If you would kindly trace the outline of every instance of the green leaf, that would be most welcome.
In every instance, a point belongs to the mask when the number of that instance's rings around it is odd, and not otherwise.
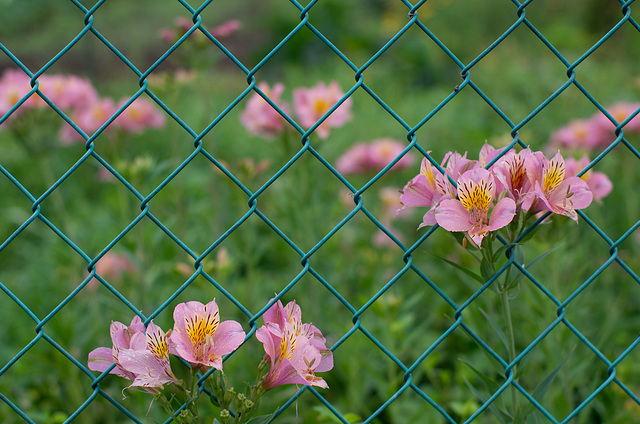
[[[504,411],[499,408],[495,406],[495,403],[493,403],[488,406],[489,410],[494,413],[494,414],[498,419],[501,423],[506,424],[510,422],[510,415]],[[483,403],[489,398],[489,396],[485,396],[470,383],[466,377],[464,377],[464,380],[470,390],[473,394],[475,396]]]
[[[525,259],[524,258],[524,253],[522,247],[522,245],[518,244],[517,244],[513,247],[512,251],[512,255],[514,256],[515,261],[521,264],[524,264]]]
[[[480,307],[480,311],[485,318],[489,323],[492,328],[495,332],[501,341],[507,352],[509,351],[509,345],[507,337],[505,334],[498,326],[488,314],[481,308]]]
[[[447,259],[434,254],[432,255],[439,259],[440,259],[445,262],[457,269],[463,272],[481,284],[484,284],[485,280],[483,280],[481,276],[466,268],[454,262]]]
[[[540,402],[546,393],[557,374],[560,370],[565,364],[575,349],[575,345],[565,359],[550,373],[543,379],[533,391],[532,396],[536,401]],[[527,416],[536,409],[533,403],[530,402],[527,406],[525,413],[525,417]]]
[[[518,261],[523,267],[525,270],[529,271],[532,267],[549,254],[563,245],[562,243],[546,251],[536,258],[530,263],[526,265],[523,264],[523,262]],[[513,278],[509,284],[509,287],[513,287],[517,285],[524,275],[521,271],[514,266],[512,270],[516,271],[512,273],[514,274]]]
[[[491,278],[495,273],[495,269],[492,263],[483,258],[481,262],[480,268],[481,276],[483,280],[482,282],[483,284]]]
[[[488,388],[490,392],[495,392],[501,385],[495,380],[476,368],[475,366],[463,359],[457,359],[467,366],[478,376],[484,381]]]
[[[503,245],[494,252],[492,258],[493,262],[496,263],[509,247],[513,245],[511,244],[506,244],[508,245]]]
[[[274,411],[274,413],[267,415],[263,415],[254,417],[245,423],[247,424],[268,424],[275,418],[276,414]]]

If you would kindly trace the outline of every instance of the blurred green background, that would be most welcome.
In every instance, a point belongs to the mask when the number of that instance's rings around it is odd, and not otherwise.
[[[378,228],[361,212],[312,255],[310,263],[322,280],[306,273],[284,298],[301,304],[304,319],[321,328],[330,346],[353,328],[353,313],[324,286],[328,282],[357,311],[391,281],[395,282],[361,316],[361,325],[407,368],[455,322],[454,310],[431,285],[413,271],[404,272],[403,250],[397,246],[379,247],[370,241]],[[638,282],[619,264],[608,266],[591,282],[590,278],[611,256],[611,243],[582,220],[578,226],[565,220],[544,226],[523,250],[529,260],[559,245],[531,274],[562,302],[589,280],[589,285],[566,307],[566,319],[611,362],[636,342],[639,327]],[[339,419],[308,391],[275,421],[281,423],[361,422],[371,416],[404,385],[403,370],[359,330],[335,350],[335,369],[324,375],[331,389],[318,392],[341,413]],[[415,25],[363,72],[366,85],[411,128],[416,125],[461,84],[460,67]],[[204,156],[198,156],[150,201],[150,212],[191,249],[200,255],[249,211],[248,196]],[[209,276],[254,314],[301,273],[300,255],[255,214],[217,246],[203,263]],[[149,89],[198,134],[247,88],[246,74],[212,44],[200,46],[191,38],[150,75]],[[523,24],[470,70],[471,80],[516,125],[567,81],[566,66]],[[103,182],[96,176],[101,167],[93,158],[84,163],[42,203],[46,217],[88,255],[94,258],[140,214],[140,200],[117,181]],[[85,279],[87,262],[44,223],[37,219],[0,252],[0,282],[42,320]],[[258,209],[306,253],[355,207],[340,181],[308,153],[260,196]],[[563,324],[542,340],[519,369],[518,382],[561,422],[610,376],[608,365]],[[468,419],[505,380],[503,368],[461,328],[457,328],[412,372],[412,382],[459,423]],[[41,340],[0,376],[0,392],[37,423],[63,423],[92,395],[91,379],[46,341]],[[111,249],[132,259],[136,270],[109,280],[119,292],[149,316],[194,273],[192,257],[147,217]],[[71,1],[0,0],[0,42],[34,73],[45,65],[84,28],[84,13]],[[309,22],[359,68],[407,24],[408,7],[398,0],[320,0],[310,9]],[[189,13],[177,0],[108,0],[95,11],[92,25],[143,73],[171,46],[158,33]],[[193,137],[170,118],[165,128],[123,138],[99,136],[95,149],[143,195],[148,197],[193,151]],[[471,62],[519,18],[513,2],[431,0],[418,9],[419,19],[463,64]],[[236,18],[243,26],[221,42],[247,68],[251,70],[300,23],[300,10],[287,0],[211,2],[200,15],[207,29]],[[417,131],[418,144],[438,161],[450,150],[467,151],[474,159],[486,139],[497,147],[511,141],[511,128],[469,85]],[[251,191],[259,190],[298,150],[299,133],[286,145],[249,135],[238,120],[246,97],[203,138],[203,147]],[[570,63],[578,59],[622,18],[620,2],[591,0],[582,2],[539,0],[526,6],[526,18]],[[54,130],[63,122],[52,111],[25,141],[10,131],[0,131],[0,165],[38,197],[86,152],[83,144],[59,147]],[[44,331],[82,364],[93,347],[109,345],[109,321],[130,322],[132,311],[103,286],[91,291],[87,286],[44,326]],[[576,68],[578,82],[602,105],[639,99],[640,33],[628,22]],[[354,71],[311,31],[303,27],[256,74],[257,81],[284,82],[288,100],[294,88],[337,80],[345,92],[355,84]],[[620,145],[593,167],[613,179],[614,192],[585,213],[614,242],[639,221],[638,160]],[[87,76],[102,96],[132,96],[140,86],[137,75],[90,32],[46,72]],[[353,93],[353,119],[314,148],[332,165],[353,143],[385,137],[406,141],[407,130],[362,89]],[[445,231],[436,231],[413,252],[413,264],[459,306],[480,287],[438,256],[472,268],[476,263]],[[631,423],[640,419],[637,349],[631,349],[614,370],[633,396],[612,382],[570,422],[581,423]],[[553,130],[598,111],[591,101],[573,85],[522,127],[519,137],[534,150],[544,149]],[[513,293],[512,306],[518,352],[522,350],[558,318],[557,305],[529,281]],[[487,290],[464,311],[464,322],[503,358],[507,355],[497,294]],[[33,320],[5,294],[0,295],[0,320],[8,324],[1,331],[0,366],[4,366],[35,337]],[[448,422],[430,403],[409,388],[372,419],[376,423]],[[32,215],[32,203],[8,178],[0,177],[0,242],[8,239]],[[237,319],[248,330],[248,318],[209,280],[200,276],[153,321],[169,329],[172,307],[180,301],[217,299],[224,319]],[[100,386],[143,422],[164,422],[167,416],[143,394],[129,391],[122,401],[123,379],[109,375]],[[262,347],[252,339],[225,362],[225,371],[238,387],[254,379]],[[367,210],[380,219],[385,213],[378,192],[382,187],[400,188],[420,170],[415,168],[381,176],[363,195]],[[73,422],[110,423],[130,422],[110,403],[98,395]],[[473,423],[518,422],[497,410],[514,407],[509,389]],[[421,218],[417,212],[392,224],[407,246],[412,246],[427,230],[415,231]],[[640,267],[634,233],[616,246],[615,254],[635,273]],[[284,387],[265,398],[259,410],[268,414],[295,394],[296,387]],[[5,402],[0,402],[0,422],[18,423],[24,420]],[[526,424],[550,422],[539,411],[527,408]],[[374,175],[357,175],[346,178],[358,189],[368,183]],[[10,58],[0,53],[0,69],[17,68]],[[183,83],[174,75],[184,68],[195,72]],[[518,392],[517,401],[525,410],[528,400]]]

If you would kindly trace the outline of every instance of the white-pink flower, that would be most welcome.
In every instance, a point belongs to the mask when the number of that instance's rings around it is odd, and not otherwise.
[[[262,315],[265,325],[259,328],[256,333],[258,340],[263,343],[266,358],[270,359],[270,369],[263,383],[263,389],[269,390],[277,386],[285,384],[295,384],[310,385],[324,388],[328,387],[324,380],[315,373],[327,371],[333,368],[333,356],[331,351],[325,347],[325,339],[319,330],[310,323],[302,323],[300,307],[293,301],[284,306],[279,300]]]
[[[87,78],[83,78],[73,75],[45,75],[41,76],[38,80],[40,84],[40,89],[56,106],[64,111],[68,111],[86,107],[97,101],[99,97],[95,88]]]
[[[192,301],[178,304],[174,310],[174,329],[171,335],[172,353],[182,358],[195,366],[206,367],[212,367],[222,371],[222,356],[231,353],[244,342],[245,334],[240,323],[230,320],[221,322],[218,307],[214,299],[206,305],[196,301]]]
[[[301,125],[308,129],[314,125],[332,108],[341,100],[344,95],[338,83],[335,80],[328,85],[322,82],[310,88],[298,88],[293,91],[293,103],[294,109]],[[351,119],[351,98],[348,98],[335,110],[316,128],[315,132],[319,137],[323,139],[327,138],[330,132],[330,128],[340,127]]]
[[[485,168],[475,168],[464,173],[457,179],[457,192],[458,198],[449,198],[441,201],[435,210],[435,217],[438,224],[446,230],[454,232],[466,232],[476,245],[480,246],[483,239],[489,232],[495,231],[509,224],[514,218],[516,211],[516,205],[514,200],[508,197],[502,198],[494,206],[495,188],[494,176]]]
[[[91,136],[114,114],[117,109],[114,101],[108,97],[102,99],[98,99],[85,107],[77,109],[70,113],[69,116],[75,124],[83,130],[87,135]],[[66,122],[61,129],[59,135],[61,143],[65,145],[83,141],[83,137],[72,127]]]
[[[596,202],[602,203],[602,198],[606,197],[613,189],[613,185],[607,175],[603,173],[590,170],[579,177],[586,182]],[[583,156],[580,160],[570,157],[565,160],[565,176],[568,177],[575,176],[583,169],[590,164],[590,160],[587,156]]]
[[[373,172],[378,172],[399,156],[407,146],[401,142],[388,138],[382,138],[364,143],[356,143],[341,156],[338,159],[336,163],[336,170],[344,175]],[[415,158],[411,152],[408,152],[390,169],[396,171],[409,167],[415,162]]]
[[[285,129],[285,120],[275,108],[270,105],[267,101],[255,92],[249,99],[245,108],[240,115],[240,121],[251,134],[269,139],[273,139],[277,134],[282,133]],[[288,114],[288,106],[281,101],[281,97],[285,87],[282,83],[276,83],[272,89],[264,82],[258,83],[258,88],[275,104],[284,112]]]
[[[117,321],[111,323],[110,328],[110,333],[113,345],[112,348],[102,347],[97,348],[88,354],[88,368],[94,371],[103,372],[115,363],[117,365],[109,372],[118,375],[133,381],[136,376],[136,374],[122,367],[119,360],[119,354],[121,350],[131,348],[131,340],[134,335],[138,333],[144,334],[145,327],[140,318],[136,315],[132,320],[130,325],[127,326]]]
[[[549,211],[567,216],[577,222],[578,218],[576,211],[587,207],[592,202],[593,196],[586,182],[580,178],[573,176],[566,176],[565,169],[565,162],[559,151],[550,161],[540,152],[534,152],[528,155],[525,164],[533,189],[531,195],[523,202],[522,207],[530,213],[536,213],[542,211]]]
[[[164,112],[160,110],[154,102],[146,98],[138,97],[118,116],[114,122],[114,126],[121,129],[125,132],[132,133],[139,133],[148,128],[162,128],[165,124],[165,116]],[[120,108],[130,100],[129,98],[122,98],[116,107]]]
[[[157,388],[162,389],[165,384],[170,384],[179,382],[171,371],[169,353],[169,340],[168,336],[171,332],[166,333],[158,326],[151,321],[147,327],[145,333],[137,332],[132,335],[130,341],[130,348],[121,349],[118,355],[118,360],[121,367],[135,376],[132,383],[129,387],[141,387],[153,392]]]

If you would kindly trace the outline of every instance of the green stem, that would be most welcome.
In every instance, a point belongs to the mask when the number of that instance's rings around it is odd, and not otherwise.
[[[196,421],[199,422],[197,399],[199,394],[199,389],[197,384],[198,382],[198,370],[192,364],[191,373],[191,389],[189,394],[190,396],[188,400],[188,406],[189,410],[193,415]]]
[[[507,332],[508,346],[508,358],[510,363],[516,358],[515,340],[512,319],[507,288],[503,287],[500,291],[500,298]],[[514,386],[511,386],[511,393],[513,417],[515,419],[518,408],[516,390]],[[516,365],[514,364],[512,368],[514,376],[516,372]]]

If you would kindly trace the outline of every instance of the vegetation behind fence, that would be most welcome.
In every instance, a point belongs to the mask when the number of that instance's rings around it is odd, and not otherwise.
[[[0,5],[0,289],[0,335],[0,421],[5,422],[187,422],[196,412],[204,422],[242,422],[242,414],[255,414],[254,423],[407,423],[629,423],[640,419],[638,344],[638,261],[640,98],[640,27],[631,14],[635,2],[478,1],[297,1],[233,2],[140,1],[132,5],[109,1],[9,2]],[[202,319],[209,361],[188,345],[189,319]],[[142,352],[155,352],[156,379],[135,380],[145,373],[131,363]],[[156,349],[146,350],[144,339],[153,335]],[[117,343],[127,354],[109,356]],[[295,374],[276,375],[282,367]]]

